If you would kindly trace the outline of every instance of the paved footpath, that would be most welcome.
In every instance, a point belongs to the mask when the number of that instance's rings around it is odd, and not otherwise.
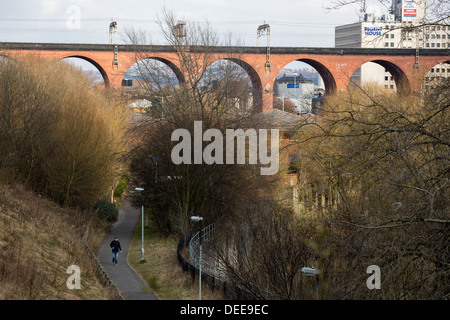
[[[126,258],[128,254],[133,234],[141,213],[140,209],[134,208],[124,204],[118,211],[118,221],[114,223],[109,236],[102,245],[98,253],[98,257],[101,264],[121,293],[125,300],[158,300],[147,285],[127,263]],[[121,244],[122,251],[119,255],[118,265],[114,265],[112,261],[112,251],[108,244],[117,236]]]

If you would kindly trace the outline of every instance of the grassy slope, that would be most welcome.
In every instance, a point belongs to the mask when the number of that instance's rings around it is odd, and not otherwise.
[[[149,221],[149,227],[144,227],[144,240],[145,262],[140,264],[141,254],[141,220],[139,220],[134,233],[127,261],[130,266],[144,279],[160,300],[198,300],[198,279],[193,283],[189,273],[183,273],[182,269],[178,262],[176,253],[179,239],[171,237],[164,237],[159,234],[154,224]],[[218,291],[213,292],[205,286],[202,290],[202,299],[209,300],[214,300],[223,299],[222,295]]]
[[[69,209],[63,209],[51,202],[43,199],[21,186],[6,186],[0,185],[0,299],[40,299],[63,300],[92,299],[98,300],[118,298],[113,291],[104,288],[95,276],[95,265],[84,246],[83,235],[88,224],[90,227],[90,245],[94,250],[99,247],[104,236],[107,225],[93,216],[91,212]],[[81,270],[81,290],[69,290],[65,284],[70,275],[65,270],[71,265],[78,265]]]

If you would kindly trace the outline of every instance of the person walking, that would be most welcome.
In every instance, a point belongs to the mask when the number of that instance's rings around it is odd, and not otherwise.
[[[118,261],[119,252],[121,253],[122,251],[120,243],[118,239],[118,237],[115,237],[113,241],[110,243],[110,247],[112,248],[113,259],[112,260],[115,265],[117,265]]]

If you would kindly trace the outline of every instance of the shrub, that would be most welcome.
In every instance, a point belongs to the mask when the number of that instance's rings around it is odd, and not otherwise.
[[[18,58],[14,60],[10,59],[0,60],[0,151],[1,180],[6,180],[10,177],[22,180],[30,185],[37,191],[66,207],[90,207],[110,189],[116,175],[115,170],[120,160],[118,155],[126,149],[125,139],[127,112],[122,101],[118,98],[109,95],[108,91],[102,91],[95,89],[84,73],[64,62],[57,63],[37,58]]]
[[[117,216],[116,209],[115,205],[110,202],[106,200],[100,200],[95,204],[93,208],[99,215],[102,219],[106,219],[108,221],[113,221],[116,217]]]
[[[122,198],[121,197],[127,186],[129,181],[129,177],[125,174],[123,174],[119,182],[114,191],[114,197],[118,198]]]

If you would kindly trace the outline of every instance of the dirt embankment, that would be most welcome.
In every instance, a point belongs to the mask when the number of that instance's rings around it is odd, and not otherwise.
[[[91,300],[114,299],[118,298],[114,290],[104,287],[97,277],[97,266],[89,254],[83,240],[84,233],[89,225],[89,246],[95,250],[100,246],[106,232],[108,224],[98,218],[96,214],[89,210],[68,209],[60,207],[21,186],[8,186],[0,185],[0,299],[29,300],[33,299],[68,300],[86,299]],[[81,272],[80,279],[81,289],[69,289],[66,283],[68,278],[75,273],[67,273],[67,268],[73,265],[79,266]]]

